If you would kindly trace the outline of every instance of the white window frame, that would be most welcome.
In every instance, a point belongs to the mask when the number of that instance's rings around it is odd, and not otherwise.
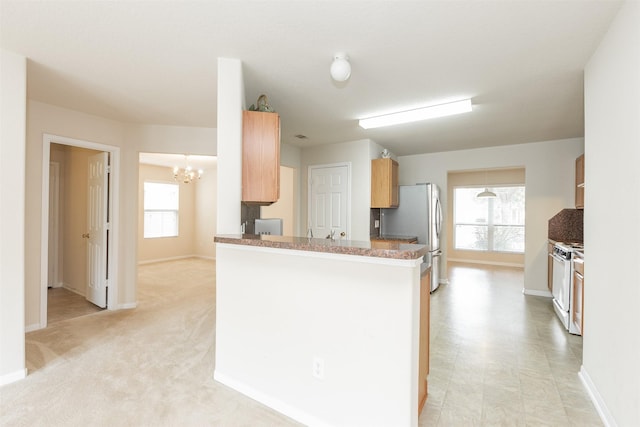
[[[493,218],[494,198],[487,198],[487,223],[460,223],[456,222],[456,189],[466,189],[477,188],[479,192],[486,188],[490,191],[494,191],[496,188],[517,187],[522,188],[525,193],[525,204],[526,202],[526,189],[524,184],[501,184],[492,187],[469,185],[462,185],[454,187],[453,196],[453,250],[463,250],[490,253],[524,254],[524,247],[522,251],[511,251],[497,250],[493,249],[495,243],[494,238],[496,227],[505,227],[522,228],[524,237],[526,221],[521,225],[513,224],[495,224]],[[487,227],[487,249],[461,248],[456,246],[456,233],[458,225],[463,226]]]
[[[172,238],[179,237],[180,202],[179,204],[180,196],[180,188],[179,183],[159,181],[145,180],[143,184],[143,239]],[[176,209],[147,209],[145,206],[144,194],[145,194],[147,184],[158,184],[176,187],[178,192],[178,203]],[[150,236],[147,236],[147,212],[152,213],[174,213],[176,226],[175,227],[175,234],[166,234]]]

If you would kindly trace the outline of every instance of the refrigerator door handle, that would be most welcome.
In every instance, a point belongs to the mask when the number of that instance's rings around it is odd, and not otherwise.
[[[436,231],[439,238],[441,230],[442,222],[442,213],[440,200],[438,197],[436,204]]]

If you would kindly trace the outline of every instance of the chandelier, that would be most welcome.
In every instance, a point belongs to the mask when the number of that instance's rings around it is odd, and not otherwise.
[[[186,184],[191,183],[195,178],[199,179],[202,177],[203,171],[202,169],[194,170],[189,164],[187,155],[185,155],[185,166],[182,170],[176,166],[173,168],[174,180],[177,181],[181,181]]]

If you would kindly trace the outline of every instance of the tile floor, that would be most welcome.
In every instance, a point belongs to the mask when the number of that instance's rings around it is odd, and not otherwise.
[[[64,288],[61,287],[57,288],[49,288],[47,298],[47,323],[50,325],[57,322],[87,315],[102,311],[102,309],[87,301],[84,297]]]
[[[428,400],[419,419],[420,426],[602,426],[601,421],[578,376],[582,358],[582,338],[568,334],[556,317],[548,298],[522,295],[523,273],[522,269],[496,268],[449,262],[449,284],[441,286],[431,297],[431,350]]]

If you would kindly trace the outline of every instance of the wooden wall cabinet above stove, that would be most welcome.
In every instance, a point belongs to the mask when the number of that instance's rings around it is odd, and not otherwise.
[[[575,195],[575,207],[578,209],[584,209],[584,198],[585,176],[585,158],[584,154],[576,158],[575,169],[576,184]]]
[[[375,159],[371,161],[371,208],[393,208],[398,207],[398,163],[394,160],[390,158],[382,158],[380,159]]]
[[[280,119],[278,114],[255,111],[243,111],[242,177],[242,202],[261,205],[268,205],[278,201],[280,192]]]

